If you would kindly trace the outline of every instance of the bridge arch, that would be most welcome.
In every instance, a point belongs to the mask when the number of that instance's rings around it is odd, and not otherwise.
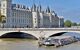
[[[35,39],[39,39],[37,37],[31,34],[23,32],[6,32],[8,33],[3,33],[0,37],[3,38],[24,38]]]
[[[49,36],[49,37],[58,36],[59,36],[65,33],[69,33],[67,32],[58,32],[60,33],[56,33]]]
[[[47,37],[59,36],[64,34],[65,35],[70,35],[68,34],[72,35],[71,34],[76,34],[80,35],[80,32],[70,32],[64,31],[66,32],[59,32],[52,34],[51,34]],[[74,35],[74,36],[75,36],[76,35]]]

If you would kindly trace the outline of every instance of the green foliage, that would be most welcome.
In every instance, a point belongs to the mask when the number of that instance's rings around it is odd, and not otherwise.
[[[5,16],[4,15],[0,15],[0,23],[3,23]]]
[[[0,24],[2,21],[2,17],[0,15]]]
[[[6,17],[3,15],[1,15],[1,17]]]
[[[64,23],[64,26],[67,27],[71,27],[72,23],[70,20],[66,20]]]
[[[72,23],[72,26],[77,26],[79,24],[75,23]]]
[[[79,24],[76,25],[80,26],[80,22]]]

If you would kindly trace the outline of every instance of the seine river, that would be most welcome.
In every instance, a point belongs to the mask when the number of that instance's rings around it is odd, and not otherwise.
[[[3,38],[5,39],[0,39],[0,50],[80,50],[80,42],[78,42],[67,45],[60,47],[56,48],[52,46],[51,47],[47,47],[45,46],[39,47],[37,43],[39,41],[35,40],[28,39],[24,39],[10,38]],[[72,35],[70,36],[75,35],[76,37],[80,37],[80,34],[71,33],[68,33],[64,35]]]
[[[80,42],[78,42],[68,45],[57,48],[53,47],[54,46],[49,47],[41,46],[43,47],[38,47],[37,41],[36,40],[24,39],[0,39],[0,50],[80,50]]]

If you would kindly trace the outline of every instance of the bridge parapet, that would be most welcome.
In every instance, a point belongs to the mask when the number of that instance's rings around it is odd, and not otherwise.
[[[80,31],[80,28],[0,28],[0,31],[65,31],[63,30],[70,31]]]

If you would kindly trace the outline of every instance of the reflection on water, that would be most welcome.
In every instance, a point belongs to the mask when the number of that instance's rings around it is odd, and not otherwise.
[[[57,48],[53,47],[54,46],[49,47],[41,46],[43,47],[38,47],[37,40],[26,39],[22,39],[10,38],[3,38],[5,39],[0,39],[0,50],[80,50],[80,42],[78,42],[68,45]]]

